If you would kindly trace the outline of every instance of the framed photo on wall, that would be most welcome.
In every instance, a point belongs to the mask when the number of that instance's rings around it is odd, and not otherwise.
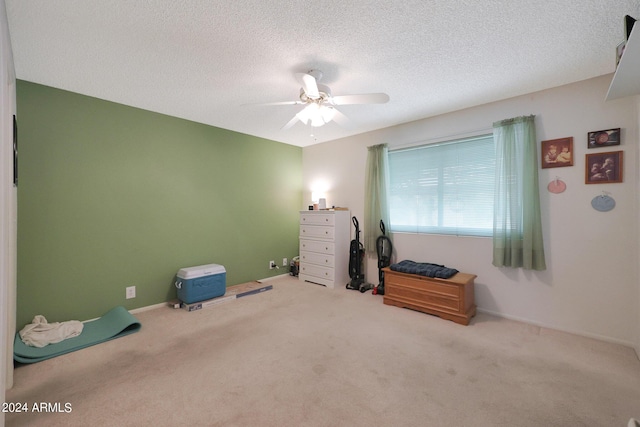
[[[541,168],[547,168],[569,166],[573,166],[573,137],[567,137],[551,140],[541,141]]]
[[[585,178],[585,184],[618,183],[623,182],[623,151],[616,151],[614,152],[609,152],[589,154],[586,155]]]
[[[588,148],[596,148],[609,146],[620,145],[621,140],[620,137],[620,128],[615,128],[617,129],[612,129],[588,132]]]

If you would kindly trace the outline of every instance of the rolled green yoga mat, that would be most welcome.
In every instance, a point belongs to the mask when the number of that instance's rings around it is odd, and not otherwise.
[[[21,363],[34,363],[55,357],[136,332],[141,328],[140,322],[122,306],[118,306],[108,312],[103,316],[95,320],[86,322],[84,324],[82,332],[79,336],[67,339],[55,344],[50,344],[42,348],[27,346],[21,339],[17,332],[14,341],[14,360]]]

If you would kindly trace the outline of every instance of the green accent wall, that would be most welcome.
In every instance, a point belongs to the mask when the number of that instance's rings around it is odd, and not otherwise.
[[[157,304],[175,298],[174,277],[179,268],[211,263],[222,264],[226,269],[228,286],[285,273],[289,269],[269,270],[268,262],[274,259],[279,266],[285,256],[289,259],[298,254],[298,213],[302,205],[302,149],[297,147],[118,104],[24,81],[17,81],[17,108],[19,144],[17,330],[33,320],[34,315],[43,314],[49,321],[82,320],[98,317],[118,304],[130,309]],[[125,287],[136,285],[136,299],[125,299]]]

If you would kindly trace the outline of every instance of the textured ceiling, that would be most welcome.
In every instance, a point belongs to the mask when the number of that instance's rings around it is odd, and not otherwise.
[[[290,144],[306,146],[611,73],[615,67],[615,47],[624,39],[623,18],[626,13],[640,19],[640,0],[454,0],[354,1],[321,0],[311,1],[248,0],[232,1],[198,0],[5,0],[17,78]],[[322,81],[337,95],[384,92],[392,98],[388,104],[342,106],[339,110],[349,117],[351,124],[348,130],[333,123],[316,129],[299,123],[287,131],[280,130],[301,107],[297,106],[259,106],[250,104],[297,100],[300,87],[293,74],[319,68],[324,74]]]

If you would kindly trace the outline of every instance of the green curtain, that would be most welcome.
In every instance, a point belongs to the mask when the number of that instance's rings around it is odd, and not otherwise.
[[[493,133],[496,146],[496,183],[494,199],[493,265],[497,267],[509,267],[533,270],[546,270],[543,244],[539,195],[537,156],[534,115],[504,120],[493,124]]]
[[[388,152],[387,143],[368,147],[365,183],[365,199],[364,226],[363,230],[365,251],[371,254],[376,254],[376,239],[382,234],[380,228],[380,219],[384,222],[386,229],[389,230],[389,211],[387,199],[387,193],[389,176],[388,167]]]

